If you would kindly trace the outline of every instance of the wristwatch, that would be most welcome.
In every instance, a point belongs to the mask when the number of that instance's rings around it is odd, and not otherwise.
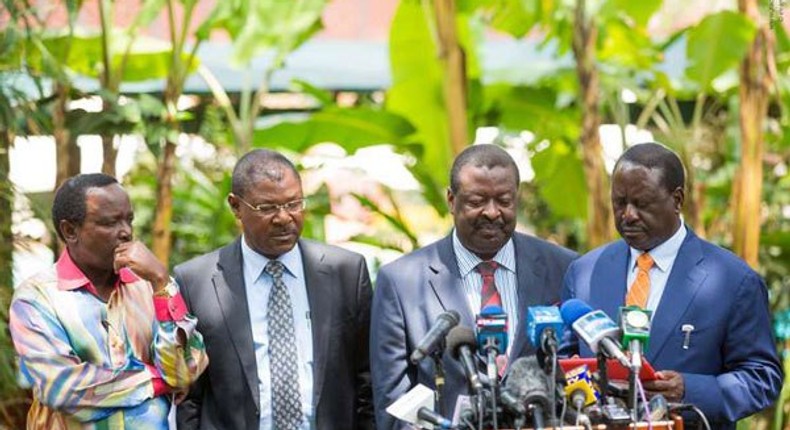
[[[153,296],[159,298],[171,298],[176,295],[179,291],[178,287],[174,279],[171,276],[168,283],[165,287],[155,292],[154,292]]]

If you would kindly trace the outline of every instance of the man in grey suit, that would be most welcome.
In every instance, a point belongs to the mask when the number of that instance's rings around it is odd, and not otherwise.
[[[179,405],[177,417],[179,429],[255,430],[326,429],[369,429],[374,427],[368,356],[371,286],[363,256],[336,247],[300,239],[305,205],[300,177],[292,163],[279,153],[260,149],[244,155],[234,168],[231,193],[227,199],[243,230],[242,236],[231,244],[175,267],[175,275],[188,307],[198,318],[198,329],[203,333],[210,364],[186,400]]]
[[[453,310],[460,313],[460,326],[474,327],[476,314],[487,304],[500,305],[508,315],[510,345],[507,355],[511,360],[535,352],[527,340],[525,314],[528,306],[545,305],[558,302],[562,278],[567,266],[577,255],[571,251],[530,236],[514,232],[518,207],[519,174],[515,162],[503,149],[494,145],[472,145],[458,155],[452,167],[447,198],[454,220],[454,229],[448,236],[382,267],[378,274],[373,302],[371,334],[371,363],[377,424],[379,429],[403,428],[407,424],[390,416],[384,410],[418,383],[434,388],[435,369],[432,360],[423,360],[416,366],[407,359],[442,312]],[[445,377],[439,408],[444,415],[451,416],[459,395],[468,393],[466,378],[460,364],[445,353],[442,359]],[[493,280],[485,281],[484,267],[493,267]]]

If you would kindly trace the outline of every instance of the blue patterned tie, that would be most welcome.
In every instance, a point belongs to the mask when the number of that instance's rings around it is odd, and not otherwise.
[[[294,322],[290,297],[282,278],[284,266],[280,261],[272,260],[267,263],[264,271],[273,277],[273,287],[269,297],[267,314],[268,326],[270,366],[273,423],[273,429],[288,430],[299,428],[302,418],[301,403],[297,365],[298,361],[294,331]]]

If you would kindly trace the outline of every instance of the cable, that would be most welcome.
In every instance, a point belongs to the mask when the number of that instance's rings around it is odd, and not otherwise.
[[[706,430],[711,430],[710,425],[706,417],[702,411],[696,406],[691,404],[677,403],[668,403],[668,409],[671,410],[692,409],[699,417],[701,419]]]
[[[552,426],[556,426],[557,422],[556,407],[556,374],[557,370],[556,367],[558,360],[556,348],[551,348],[551,370],[549,383],[550,395],[551,412]]]
[[[563,395],[562,398],[562,406],[560,418],[560,430],[562,430],[565,419],[567,403],[567,399]]]
[[[643,405],[645,410],[645,414],[646,420],[648,424],[648,430],[653,430],[651,413],[649,407],[649,403],[646,398],[645,392],[641,383],[641,381],[637,376],[636,381],[636,387],[642,400]]]

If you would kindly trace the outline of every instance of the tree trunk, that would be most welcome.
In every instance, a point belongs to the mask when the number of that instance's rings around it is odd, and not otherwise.
[[[758,265],[759,238],[761,221],[760,216],[762,189],[764,143],[763,138],[763,127],[767,112],[769,91],[772,85],[772,77],[768,67],[769,63],[768,56],[773,55],[773,41],[771,32],[760,16],[757,0],[739,0],[739,10],[759,26],[755,39],[740,66],[740,83],[739,94],[740,100],[739,117],[741,136],[741,165],[733,187],[734,197],[734,207],[733,250],[755,269]]]
[[[437,29],[437,44],[439,60],[444,70],[444,95],[448,116],[448,122],[451,147],[455,156],[470,144],[468,128],[465,57],[457,36],[455,0],[433,0]]]
[[[582,123],[581,140],[584,171],[588,188],[587,246],[591,249],[611,240],[613,233],[612,213],[609,195],[609,185],[603,162],[599,131],[600,124],[599,99],[599,80],[595,62],[597,30],[593,21],[585,17],[585,0],[577,0],[576,5],[573,40],[572,44],[580,90],[580,105],[582,113]]]
[[[176,143],[168,141],[165,144],[162,159],[158,165],[157,174],[156,197],[156,205],[153,229],[153,234],[152,251],[161,262],[167,265],[169,261],[171,249],[171,222],[173,209],[172,206],[172,180],[174,171]]]
[[[56,188],[62,184],[66,179],[80,172],[80,153],[79,148],[76,144],[76,138],[71,133],[66,123],[67,105],[70,89],[67,85],[56,84],[55,92],[56,96],[53,108],[53,129],[52,133],[55,141],[56,149]]]
[[[12,215],[13,203],[13,188],[9,177],[10,167],[10,150],[14,137],[14,133],[7,129],[0,132],[0,309],[5,310],[10,304],[10,298],[13,291],[13,266],[12,262],[13,252]]]
[[[116,163],[118,150],[114,146],[114,135],[102,135],[103,160],[102,169],[102,173],[115,177],[116,175]]]

